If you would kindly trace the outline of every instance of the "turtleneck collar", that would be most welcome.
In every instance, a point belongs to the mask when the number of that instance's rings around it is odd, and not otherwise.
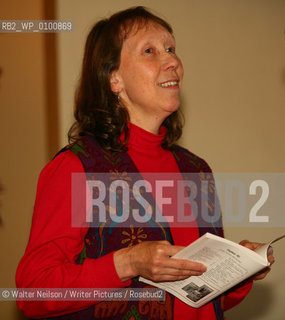
[[[128,147],[129,151],[146,152],[147,152],[149,156],[153,155],[157,155],[158,152],[161,152],[162,148],[161,146],[166,134],[167,130],[164,126],[161,126],[158,134],[154,134],[145,130],[142,128],[135,125],[129,122],[128,126],[130,134],[129,136]]]

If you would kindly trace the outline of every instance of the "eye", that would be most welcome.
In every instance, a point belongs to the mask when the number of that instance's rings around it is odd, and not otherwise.
[[[147,50],[146,48],[144,52],[148,54],[153,53],[153,49],[151,48],[147,48]]]
[[[166,49],[166,52],[175,54],[175,47],[170,47]]]

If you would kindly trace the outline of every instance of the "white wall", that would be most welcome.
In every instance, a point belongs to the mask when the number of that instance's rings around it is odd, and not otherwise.
[[[88,30],[95,21],[116,11],[135,5],[144,5],[154,10],[169,21],[174,28],[177,41],[177,51],[183,61],[185,70],[184,87],[182,94],[186,124],[181,144],[208,160],[215,172],[285,172],[284,124],[285,112],[285,1],[281,0],[158,0],[154,1],[112,0],[57,0],[58,18],[74,20],[74,32],[70,34],[59,34],[59,76],[60,90],[61,144],[66,144],[66,133],[72,122],[73,96],[81,65],[84,44]],[[281,242],[275,245],[276,262],[271,273],[266,280],[256,283],[253,291],[241,305],[228,313],[227,319],[268,320],[284,320],[285,310],[283,296],[285,283],[284,274],[285,257]],[[226,237],[238,241],[245,238],[257,241],[267,241],[285,230],[283,225],[280,229],[258,228],[226,229]]]

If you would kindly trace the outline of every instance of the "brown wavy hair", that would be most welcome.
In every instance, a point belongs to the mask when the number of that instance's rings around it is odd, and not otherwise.
[[[129,134],[127,123],[129,122],[129,115],[127,110],[119,100],[117,95],[111,90],[110,81],[111,73],[119,68],[121,51],[123,42],[128,36],[131,31],[136,31],[145,26],[150,22],[156,23],[166,29],[169,33],[174,34],[171,26],[165,21],[142,6],[138,6],[116,13],[109,18],[101,20],[93,26],[87,38],[84,55],[81,76],[75,96],[75,110],[74,115],[76,120],[68,132],[68,137],[70,143],[82,136],[89,135],[95,137],[98,142],[103,148],[117,151],[126,150]],[[163,147],[169,149],[180,137],[182,133],[182,118],[180,112],[176,111],[166,118],[163,124],[167,129],[167,133],[163,142]],[[124,131],[125,137],[124,142],[120,141],[120,136]]]

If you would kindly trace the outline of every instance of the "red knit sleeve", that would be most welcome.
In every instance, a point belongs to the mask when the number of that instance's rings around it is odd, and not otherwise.
[[[107,254],[101,258],[95,259],[86,258],[82,264],[75,264],[76,259],[84,247],[84,238],[89,228],[76,228],[71,226],[71,176],[73,172],[84,172],[81,162],[71,151],[65,151],[59,155],[44,168],[39,179],[30,237],[25,253],[19,264],[16,275],[16,284],[18,288],[118,288],[125,287],[129,282],[122,282],[116,272],[113,260],[113,253]],[[27,317],[41,317],[56,316],[81,310],[95,303],[91,301],[17,301],[18,306]]]
[[[247,280],[229,290],[223,297],[223,310],[226,311],[232,308],[237,305],[244,299],[251,289],[253,284],[253,280]]]

